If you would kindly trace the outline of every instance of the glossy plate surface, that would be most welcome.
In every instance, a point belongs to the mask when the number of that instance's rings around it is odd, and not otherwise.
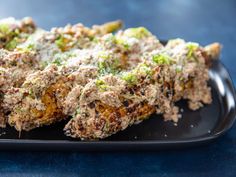
[[[98,141],[86,142],[69,138],[63,134],[63,128],[66,122],[61,122],[51,126],[39,128],[28,132],[22,132],[19,139],[19,133],[12,128],[0,129],[0,149],[25,150],[87,150],[91,151],[102,150],[139,150],[144,149],[148,150],[178,148],[197,145],[209,142],[215,139],[226,132],[233,124],[236,115],[235,98],[235,93],[233,84],[227,71],[220,61],[215,61],[210,70],[210,79],[209,83],[212,88],[213,100],[212,104],[206,105],[202,108],[196,111],[192,111],[187,108],[186,101],[181,101],[177,104],[184,110],[183,115],[176,126],[171,122],[164,122],[161,115],[152,115],[150,119],[146,120],[138,125],[134,125],[106,139]]]

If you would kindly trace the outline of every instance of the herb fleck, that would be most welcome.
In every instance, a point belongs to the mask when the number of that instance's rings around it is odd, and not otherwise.
[[[152,59],[155,63],[160,64],[165,64],[169,65],[171,63],[171,59],[168,55],[164,54],[155,54],[157,55],[153,55]]]
[[[137,77],[134,73],[130,72],[131,73],[127,73],[122,76],[122,79],[126,81],[129,85],[133,85],[137,84],[138,80]]]
[[[126,30],[125,30],[124,34],[129,37],[134,37],[138,39],[144,38],[145,37],[150,36],[151,33],[145,28],[143,27],[140,27],[136,28],[130,28]]]

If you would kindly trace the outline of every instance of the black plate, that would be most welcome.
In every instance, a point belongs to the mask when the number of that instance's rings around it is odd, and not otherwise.
[[[66,122],[61,122],[57,124],[50,126],[36,129],[29,132],[21,132],[21,138],[19,138],[19,133],[10,127],[0,130],[0,148],[17,150],[21,149],[28,150],[79,150],[126,150],[155,149],[191,146],[206,143],[211,141],[223,134],[232,126],[235,119],[236,112],[235,103],[235,93],[232,81],[227,71],[220,61],[215,61],[210,70],[210,81],[209,83],[212,88],[213,100],[212,104],[204,106],[204,107],[196,111],[189,110],[186,105],[186,101],[181,101],[177,104],[184,110],[183,115],[176,126],[171,122],[164,122],[161,115],[152,115],[151,118],[138,125],[134,125],[106,139],[100,141],[84,142],[66,137],[63,133],[63,128]]]

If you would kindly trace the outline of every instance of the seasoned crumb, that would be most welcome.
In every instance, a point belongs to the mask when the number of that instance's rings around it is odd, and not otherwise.
[[[57,122],[72,117],[64,128],[66,135],[76,138],[85,139],[99,139],[107,137],[130,126],[141,122],[154,113],[162,114],[165,121],[172,121],[175,127],[185,110],[176,106],[176,102],[182,99],[187,99],[190,110],[196,110],[212,102],[211,90],[207,83],[209,79],[208,71],[209,65],[213,58],[219,55],[220,48],[219,44],[203,47],[196,43],[185,41],[181,39],[168,40],[167,46],[163,46],[157,38],[144,27],[131,28],[112,33],[121,27],[121,22],[117,21],[89,28],[80,23],[52,29],[48,31],[37,29],[32,19],[27,18],[20,20],[11,19],[0,21],[0,110],[0,125],[5,126],[7,122],[19,131],[32,129]]]

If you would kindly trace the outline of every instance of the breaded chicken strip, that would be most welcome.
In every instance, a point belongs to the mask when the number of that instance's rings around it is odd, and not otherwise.
[[[204,49],[194,43],[186,43],[182,41],[176,45],[174,41],[170,41],[166,47],[171,52],[166,54],[165,50],[159,53],[153,53],[151,59],[154,62],[147,61],[139,65],[134,69],[122,76],[115,76],[109,75],[101,78],[86,85],[82,92],[76,113],[64,128],[66,135],[74,138],[87,139],[102,139],[107,137],[134,124],[142,121],[155,112],[164,115],[165,120],[170,120],[177,122],[180,116],[178,112],[178,107],[173,104],[183,98],[188,100],[189,104],[189,108],[194,110],[199,108],[204,104],[211,104],[211,94],[210,89],[207,85],[208,77],[208,63],[213,59],[211,54],[214,53],[217,57],[220,52],[220,45],[216,44],[210,45]]]
[[[123,44],[117,43],[116,36],[109,34],[98,38],[99,43],[90,49],[75,50],[66,52],[62,55],[60,55],[60,58],[56,57],[57,60],[52,62],[55,65],[51,65],[42,71],[36,72],[28,77],[18,92],[11,95],[4,101],[7,103],[11,103],[13,98],[17,98],[16,94],[21,95],[18,100],[9,116],[9,124],[15,127],[18,131],[25,130],[27,131],[40,126],[47,125],[60,120],[74,114],[82,90],[85,85],[93,80],[100,75],[104,75],[108,72],[116,72],[130,67],[126,61],[136,57],[145,51],[149,51],[156,46],[161,46],[158,40],[154,36],[148,35],[146,39],[142,39],[144,43],[139,43],[138,39],[130,45],[128,50],[124,50]],[[146,43],[146,49],[142,49],[138,44],[142,45]],[[120,33],[117,37],[123,37]]]
[[[37,98],[28,98],[28,96],[32,96],[32,89],[35,85],[40,84],[39,79],[47,79],[48,71],[46,70],[41,72],[38,70],[42,70],[48,65],[52,64],[61,65],[62,60],[67,60],[74,56],[73,52],[65,52],[66,50],[73,49],[80,49],[88,47],[93,43],[94,43],[93,38],[115,31],[121,27],[122,23],[119,21],[110,22],[99,26],[95,26],[91,29],[83,26],[82,24],[68,25],[63,28],[54,28],[49,32],[39,29],[35,30],[35,26],[33,23],[32,19],[24,19],[20,22],[13,19],[3,20],[0,26],[6,26],[8,31],[4,30],[4,34],[0,29],[0,37],[6,39],[6,43],[16,38],[16,35],[9,35],[7,34],[18,32],[21,34],[29,33],[33,35],[28,36],[21,40],[22,43],[18,42],[16,46],[13,47],[14,51],[10,52],[3,50],[0,51],[0,65],[2,68],[0,73],[2,77],[0,80],[0,92],[2,96],[0,99],[0,108],[5,111],[1,112],[0,124],[4,126],[6,121],[6,115],[14,109],[10,116],[9,121],[12,126],[14,121],[19,122],[17,119],[21,119],[23,129],[27,129],[28,130],[38,126],[52,123],[55,120],[60,119],[57,117],[63,117],[61,103],[57,103],[58,99],[55,97],[55,92],[59,93],[56,95],[59,97],[65,98],[70,88],[66,85],[70,85],[72,76],[68,75],[69,79],[62,73],[51,82],[46,82],[46,86],[40,85],[38,86],[44,88],[39,95],[41,96],[40,101],[32,99],[39,99]],[[30,100],[32,105],[28,105],[29,112],[24,112],[24,115],[19,115],[20,108],[24,102],[28,102]],[[46,105],[44,110],[42,111],[40,106],[36,108],[33,108],[36,103],[41,103]],[[16,123],[19,131],[21,129],[19,123]],[[34,124],[29,121],[33,119],[36,119]],[[26,76],[32,74],[26,81],[25,80]],[[2,44],[2,47],[6,47],[8,44]],[[17,112],[15,117],[11,115]],[[28,125],[25,124],[29,118]],[[31,79],[36,79],[36,83]],[[18,39],[21,35],[17,35]],[[33,115],[30,119],[31,113]]]
[[[59,121],[68,117],[64,112],[64,102],[68,94],[71,90],[76,81],[76,84],[80,83],[82,85],[88,81],[84,80],[79,81],[81,76],[84,75],[89,74],[92,79],[94,77],[93,73],[89,73],[95,69],[91,68],[79,68],[78,72],[74,72],[66,71],[61,67],[60,71],[56,65],[51,65],[44,70],[36,72],[33,74],[29,75],[21,88],[4,100],[5,104],[9,103],[8,105],[10,108],[10,103],[14,102],[13,107],[8,119],[8,123],[12,126],[14,126],[18,131],[25,130],[27,131],[37,127],[50,124]],[[15,102],[11,99],[18,100]]]

